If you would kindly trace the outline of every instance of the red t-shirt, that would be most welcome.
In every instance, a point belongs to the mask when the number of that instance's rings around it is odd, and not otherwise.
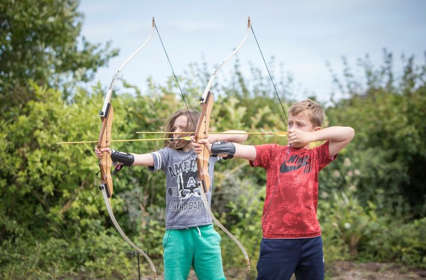
[[[263,238],[289,239],[296,238],[308,238],[320,236],[321,232],[319,223],[317,219],[318,187],[318,172],[336,158],[330,157],[328,141],[320,146],[312,149],[295,149],[288,146],[283,146],[272,144],[260,145],[256,146],[256,159],[250,163],[252,166],[265,168],[267,177],[266,192],[266,197],[263,210],[262,224]]]

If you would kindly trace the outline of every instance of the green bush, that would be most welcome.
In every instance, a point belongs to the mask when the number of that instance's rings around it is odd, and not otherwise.
[[[426,233],[426,218],[407,222],[400,218],[389,215],[378,214],[376,207],[373,203],[369,202],[367,207],[361,206],[353,191],[347,191],[340,193],[334,193],[324,201],[320,201],[318,215],[320,219],[322,228],[322,233],[324,241],[324,252],[326,261],[343,260],[341,259],[364,261],[373,261],[394,262],[401,263],[412,266],[425,267],[426,243],[424,237]]]
[[[80,238],[66,241],[65,239],[51,238],[44,241],[38,241],[32,242],[28,240],[20,239],[16,239],[15,242],[5,242],[1,244],[3,253],[0,256],[1,271],[0,272],[0,278],[5,279],[67,279],[74,278],[97,279],[101,278],[106,279],[114,278],[125,279],[134,279],[137,274],[135,257],[130,254],[131,250],[122,240],[120,236],[113,230],[106,232],[91,232]],[[151,273],[144,259],[141,259],[142,263],[142,273],[147,274]]]
[[[426,267],[426,218],[411,221],[404,224],[402,220],[392,220],[389,218],[390,223],[381,224],[381,229],[364,244],[360,253],[360,258],[369,260],[370,261],[378,261],[397,262],[412,266]]]
[[[324,239],[325,257],[331,260],[353,258],[357,257],[360,245],[371,237],[372,232],[377,231],[377,217],[373,211],[367,211],[362,207],[357,199],[349,192],[339,194],[335,192],[331,196],[328,201],[319,201],[319,217],[322,227],[322,231]]]

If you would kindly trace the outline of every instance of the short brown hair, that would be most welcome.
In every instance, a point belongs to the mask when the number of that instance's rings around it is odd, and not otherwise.
[[[294,104],[289,108],[289,114],[295,116],[301,113],[306,111],[312,124],[317,127],[317,126],[321,126],[324,120],[324,112],[320,104],[317,103],[310,99],[306,99],[306,100],[301,101]]]
[[[186,116],[187,120],[186,128],[185,131],[190,132],[195,132],[198,120],[200,116],[200,112],[193,110],[181,109],[174,113],[168,120],[165,126],[166,135],[166,138],[173,138],[173,133],[172,133],[174,124],[177,118],[181,116]],[[165,140],[165,146],[170,146],[168,147],[176,148],[175,144],[170,140]]]

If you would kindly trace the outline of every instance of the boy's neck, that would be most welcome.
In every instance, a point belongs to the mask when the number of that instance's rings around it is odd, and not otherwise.
[[[291,149],[296,150],[309,149],[310,148],[310,144],[307,145],[302,147],[295,147],[288,145],[287,146]]]

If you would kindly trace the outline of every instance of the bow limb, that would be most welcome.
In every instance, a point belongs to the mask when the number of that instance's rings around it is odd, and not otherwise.
[[[115,227],[123,239],[133,248],[147,260],[155,276],[153,277],[157,278],[157,271],[150,257],[141,249],[134,244],[126,235],[118,223],[114,215],[111,205],[110,199],[113,193],[113,182],[111,174],[112,161],[108,151],[104,151],[102,154],[102,158],[99,160],[99,164],[101,176],[101,182],[100,187],[109,216]],[[111,98],[114,84],[123,69],[153,38],[155,23],[153,19],[151,32],[147,39],[123,62],[116,71],[113,77],[104,100],[104,104],[100,113],[102,124],[97,145],[98,149],[110,147],[111,139],[111,133],[113,117],[113,109],[111,103]]]
[[[208,94],[211,89],[213,82],[219,71],[226,63],[230,61],[233,56],[236,55],[245,43],[249,35],[251,28],[251,20],[249,16],[248,20],[247,29],[245,34],[243,38],[238,45],[233,51],[231,54],[224,58],[222,62],[218,65],[212,75],[211,75],[206,87],[204,91],[201,99],[201,103],[205,102],[206,99]]]
[[[201,112],[200,117],[197,124],[195,134],[195,141],[198,141],[202,139],[208,139],[208,134],[210,118],[213,105],[214,101],[213,93],[208,92],[205,102],[201,102]],[[207,147],[203,146],[202,152],[197,155],[197,161],[198,175],[203,185],[204,192],[208,192],[210,188],[211,183],[210,178],[208,171],[208,165],[210,156],[210,152],[209,152]]]
[[[102,125],[101,128],[99,138],[97,145],[98,149],[106,148],[110,148],[111,138],[111,132],[113,116],[113,110],[109,102],[105,111],[104,116],[101,116]],[[112,161],[110,156],[108,152],[104,151],[102,154],[102,158],[99,160],[99,164],[101,176],[101,185],[105,186],[107,193],[108,197],[111,197],[113,192],[113,186],[111,173]]]
[[[222,61],[212,74],[201,98],[201,114],[197,124],[195,135],[195,141],[202,139],[208,139],[208,135],[210,119],[211,114],[214,101],[213,95],[210,91],[215,77],[222,66],[226,64],[239,51],[246,41],[250,31],[251,23],[249,17],[247,31],[244,37],[234,51]],[[246,261],[248,271],[250,271],[250,261],[247,253],[244,247],[241,243],[230,231],[225,228],[213,214],[206,195],[210,188],[211,184],[211,179],[208,172],[208,166],[210,154],[206,146],[203,149],[201,153],[197,155],[197,161],[198,175],[201,182],[200,188],[201,196],[204,206],[211,216],[215,224],[230,237],[239,248],[243,254]]]
[[[107,107],[110,105],[111,96],[112,96],[113,87],[115,83],[122,71],[127,65],[142,49],[146,47],[146,46],[153,38],[154,33],[155,29],[155,21],[153,17],[152,22],[152,26],[151,31],[149,35],[144,42],[129,55],[120,65],[114,74],[105,97],[104,102],[102,109],[100,113],[101,119],[107,113],[108,109]]]
[[[210,154],[207,147],[203,147],[203,149],[201,153],[197,155],[197,161],[198,175],[201,182],[200,189],[201,196],[204,206],[209,213],[212,219],[217,226],[230,237],[230,238],[239,248],[243,254],[246,261],[248,271],[250,271],[250,261],[247,253],[244,247],[238,239],[215,217],[208,202],[206,194],[209,190],[211,185],[211,180],[208,172],[209,168],[208,166],[209,162]],[[214,100],[212,92],[208,92],[205,102],[201,103],[202,110],[197,126],[195,134],[195,140],[204,139],[208,139],[209,122]]]

